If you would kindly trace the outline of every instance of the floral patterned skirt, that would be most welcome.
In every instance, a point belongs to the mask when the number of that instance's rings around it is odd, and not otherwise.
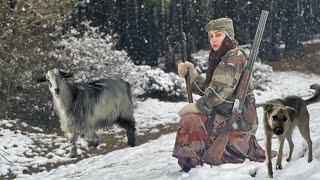
[[[263,162],[265,159],[265,153],[258,143],[254,135],[247,134],[233,129],[230,130],[228,143],[224,148],[224,152],[221,158],[213,163],[211,163],[205,158],[204,153],[208,148],[208,139],[210,139],[206,125],[208,117],[201,113],[189,113],[184,115],[181,119],[179,128],[177,132],[175,145],[173,153],[174,157],[178,158],[178,162],[181,167],[184,171],[188,171],[192,168],[198,165],[201,165],[205,162],[210,164],[217,165],[224,163],[242,163],[246,158],[252,161]],[[273,157],[277,154],[273,153]]]

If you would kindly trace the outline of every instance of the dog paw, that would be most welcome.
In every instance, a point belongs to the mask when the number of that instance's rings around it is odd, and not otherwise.
[[[276,166],[276,170],[282,169],[282,165],[281,164],[277,164]]]
[[[268,176],[267,174],[268,178],[273,178],[273,174],[268,174]]]
[[[308,158],[308,163],[309,163],[313,160],[312,156],[311,158]]]

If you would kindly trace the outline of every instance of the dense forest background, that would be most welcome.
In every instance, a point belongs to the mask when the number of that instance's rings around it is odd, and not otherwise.
[[[110,34],[112,38],[104,43],[112,43],[112,49],[126,52],[129,58],[124,57],[121,61],[131,61],[136,65],[148,65],[152,67],[158,67],[161,58],[165,57],[168,50],[167,36],[178,34],[182,31],[186,32],[189,58],[191,58],[190,54],[202,49],[209,49],[206,33],[204,27],[209,20],[222,17],[229,17],[233,19],[235,28],[236,38],[240,44],[250,44],[253,40],[261,11],[266,9],[270,12],[259,55],[262,60],[269,61],[281,60],[282,53],[290,53],[296,50],[303,41],[318,38],[320,33],[320,3],[316,0],[258,0],[254,1],[244,0],[69,0],[0,0],[0,117],[25,118],[30,114],[29,119],[46,119],[48,114],[52,114],[50,99],[47,88],[34,82],[35,78],[43,74],[49,69],[57,67],[61,68],[85,65],[86,63],[75,64],[70,61],[77,58],[71,56],[76,52],[79,59],[91,52],[97,56],[89,55],[88,59],[100,58],[98,63],[101,63],[110,50],[109,44],[104,52],[103,45],[99,46],[99,52],[94,52],[95,48],[94,43],[88,43],[89,47],[83,45],[79,46],[79,50],[71,46],[63,50],[61,43],[62,39],[86,37],[88,28],[83,22],[89,22],[91,27],[96,27],[95,31],[99,31],[99,36],[95,36],[96,40]],[[59,53],[69,56],[70,64],[59,60]],[[152,72],[140,79],[152,78]],[[86,67],[81,68],[87,71],[97,72]],[[39,112],[36,118],[33,113],[35,109]],[[118,63],[115,58],[112,64]],[[73,40],[74,44],[81,42]],[[149,87],[146,84],[143,88]],[[152,91],[154,95],[157,91]],[[78,33],[74,34],[75,29]]]
[[[223,17],[229,17],[233,19],[236,33],[236,37],[240,44],[250,44],[253,39],[262,8],[271,12],[270,13],[263,45],[264,52],[259,54],[266,60],[276,60],[280,57],[277,48],[280,44],[285,44],[285,50],[288,51],[294,50],[301,41],[313,38],[313,36],[319,33],[320,17],[319,2],[316,0],[283,0],[279,1],[273,0],[260,0],[256,1],[240,0],[125,0],[119,1],[91,0],[86,5],[78,9],[78,22],[86,19],[92,21],[93,25],[101,27],[105,32],[118,34],[119,40],[119,48],[127,50],[130,56],[134,60],[135,64],[140,64],[157,65],[159,56],[163,56],[166,49],[166,37],[180,31],[185,31],[187,35],[189,50],[193,52],[202,49],[208,49],[207,37],[204,27],[208,20]]]

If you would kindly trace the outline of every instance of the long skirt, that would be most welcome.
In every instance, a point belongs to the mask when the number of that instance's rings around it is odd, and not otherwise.
[[[192,168],[198,165],[203,165],[204,162],[211,164],[205,158],[204,153],[208,148],[208,140],[210,140],[206,126],[206,124],[208,117],[201,113],[188,113],[181,117],[180,126],[177,132],[175,145],[173,153],[173,156],[177,158],[180,166],[184,171],[188,171]],[[265,153],[258,143],[254,135],[241,132],[233,128],[229,131],[229,139],[223,154],[221,158],[212,165],[218,165],[224,163],[242,163],[246,158],[252,161],[263,162],[265,159]],[[274,152],[272,156],[275,156]]]

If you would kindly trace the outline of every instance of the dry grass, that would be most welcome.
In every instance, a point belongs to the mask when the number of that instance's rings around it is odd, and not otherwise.
[[[292,52],[283,53],[281,60],[277,61],[269,62],[271,61],[267,62],[266,63],[272,66],[275,71],[297,71],[302,72],[307,74],[311,73],[316,74],[320,74],[320,44],[311,44],[313,45],[308,45],[300,46],[296,51]]]

